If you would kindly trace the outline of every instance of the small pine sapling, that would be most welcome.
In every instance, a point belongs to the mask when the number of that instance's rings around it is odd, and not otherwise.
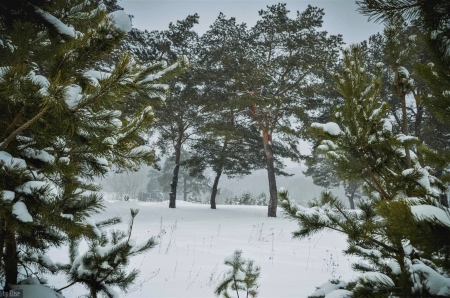
[[[97,298],[99,293],[103,293],[108,297],[119,297],[117,292],[112,287],[117,287],[126,292],[139,274],[139,270],[135,269],[128,273],[126,268],[129,263],[129,258],[136,255],[147,251],[157,245],[154,236],[139,244],[135,244],[131,237],[134,220],[139,210],[137,209],[131,209],[131,218],[127,232],[119,230],[111,230],[109,235],[102,229],[108,226],[119,223],[121,220],[117,218],[95,223],[94,231],[98,229],[101,232],[90,238],[86,238],[89,246],[89,250],[83,254],[78,253],[79,240],[72,241],[70,247],[70,256],[71,264],[60,266],[67,274],[71,283],[67,286],[57,291],[67,288],[76,283],[81,283],[89,289],[90,293],[90,297]]]
[[[217,287],[214,293],[218,296],[222,293],[224,298],[229,298],[231,297],[227,290],[230,289],[236,292],[237,298],[239,298],[239,291],[241,290],[246,292],[246,297],[257,297],[258,293],[258,286],[257,281],[260,275],[260,267],[254,264],[254,260],[246,259],[242,258],[242,250],[236,250],[231,257],[225,257],[224,264],[232,267],[227,272],[227,274],[221,283]]]

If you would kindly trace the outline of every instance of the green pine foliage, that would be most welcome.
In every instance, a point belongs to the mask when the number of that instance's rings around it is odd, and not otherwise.
[[[152,105],[158,103],[165,95],[167,87],[164,83],[174,72],[183,67],[184,59],[168,67],[166,63],[150,63],[141,66],[126,52],[117,57],[114,51],[125,37],[127,29],[115,20],[114,16],[94,1],[74,0],[65,1],[7,1],[0,4],[0,229],[0,248],[5,252],[0,262],[0,278],[6,288],[31,275],[57,271],[51,262],[45,262],[45,252],[52,246],[59,247],[82,237],[102,237],[95,234],[95,225],[89,224],[91,216],[101,211],[103,207],[98,185],[92,182],[94,177],[104,175],[113,167],[125,170],[137,168],[141,163],[151,164],[154,160],[154,151],[145,145],[144,134],[154,118]]]
[[[393,133],[392,126],[388,118],[389,106],[380,98],[382,65],[378,64],[373,74],[367,73],[361,48],[354,46],[344,52],[344,67],[342,73],[336,75],[336,83],[345,101],[336,108],[335,122],[325,124],[313,123],[311,127],[323,144],[317,148],[322,152],[336,165],[337,171],[342,179],[364,181],[363,189],[367,198],[358,202],[356,210],[348,210],[340,200],[325,192],[307,208],[297,205],[285,191],[279,193],[283,200],[282,206],[289,217],[298,221],[300,229],[292,234],[296,238],[305,238],[324,229],[332,230],[343,233],[348,236],[348,247],[344,253],[360,257],[362,261],[353,264],[353,268],[362,273],[354,285],[348,286],[354,297],[442,297],[450,294],[446,286],[439,287],[434,284],[437,280],[447,283],[449,248],[448,238],[450,231],[447,224],[450,220],[448,209],[440,204],[440,196],[445,190],[443,183],[428,172],[427,168],[422,167],[414,152],[410,151],[410,168],[405,153],[418,142],[417,138]]]
[[[258,286],[257,281],[260,275],[260,267],[254,264],[254,260],[249,259],[247,260],[242,257],[242,250],[236,250],[231,257],[225,259],[224,264],[231,267],[226,273],[225,277],[219,284],[214,292],[216,296],[220,296],[221,294],[226,298],[233,297],[227,292],[230,290],[236,293],[236,297],[239,298],[239,291],[244,291],[247,297],[257,297],[258,293]]]

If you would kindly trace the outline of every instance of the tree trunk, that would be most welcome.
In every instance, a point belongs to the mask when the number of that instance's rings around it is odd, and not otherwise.
[[[355,209],[354,199],[355,197],[356,192],[358,188],[358,183],[353,181],[349,182],[350,181],[344,181],[344,186],[345,194],[347,197],[349,201],[350,207],[350,209]]]
[[[171,187],[171,191],[169,197],[169,208],[176,208],[176,197],[177,191],[178,177],[180,165],[181,147],[181,145],[179,141],[175,147],[175,166],[173,172],[173,176],[172,181],[170,185]]]
[[[4,220],[0,219],[0,251],[4,251],[5,239],[5,232],[6,234]],[[0,254],[0,268],[3,268],[3,258]]]
[[[4,232],[6,233],[5,242],[5,252],[4,256],[5,272],[5,283],[4,290],[10,290],[12,285],[18,284],[17,283],[18,269],[17,250],[15,236],[15,234],[5,229]]]
[[[408,123],[407,119],[406,100],[406,95],[404,94],[401,95],[402,113],[402,133],[406,136],[408,136]],[[405,147],[405,149],[406,167],[409,168],[411,167],[411,161],[409,147],[407,144]]]
[[[211,209],[216,209],[216,197],[218,188],[218,184],[223,170],[222,166],[226,157],[225,158],[225,153],[228,147],[228,139],[226,136],[221,152],[221,164],[217,170],[215,171],[216,173],[216,177],[215,177],[213,185],[210,199],[210,203]],[[234,122],[234,117],[233,119],[233,124]]]
[[[186,201],[187,201],[187,193],[188,195],[187,188],[187,182],[186,175],[183,175],[183,200]]]
[[[271,136],[267,131],[263,131],[263,139],[264,147],[266,158],[267,169],[269,185],[269,190],[270,198],[268,206],[268,217],[276,217],[277,207],[278,203],[277,190],[275,174],[274,165],[274,158],[272,146],[272,140]]]
[[[211,193],[210,202],[211,209],[216,209],[216,198],[218,187],[219,180],[222,172],[221,170],[220,170],[216,172],[216,174],[213,185]]]

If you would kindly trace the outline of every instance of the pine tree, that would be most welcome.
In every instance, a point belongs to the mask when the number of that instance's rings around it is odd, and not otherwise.
[[[112,166],[127,170],[138,167],[142,162],[152,163],[154,159],[153,149],[143,145],[142,134],[153,120],[152,104],[165,94],[164,80],[177,65],[167,69],[164,64],[139,65],[126,53],[119,56],[114,67],[108,68],[106,62],[113,51],[124,38],[131,25],[127,15],[122,11],[109,13],[95,2],[72,0],[68,1],[9,1],[0,3],[0,132],[0,217],[1,223],[0,246],[4,253],[0,263],[1,277],[6,289],[36,272],[57,272],[57,267],[46,261],[45,252],[52,246],[61,247],[70,239],[74,241],[84,236],[94,237],[90,217],[103,208],[98,185],[92,183],[93,177],[106,174]],[[134,104],[134,110],[123,113],[130,97],[141,105]],[[37,257],[29,258],[34,252]]]
[[[99,293],[103,293],[110,297],[118,297],[118,293],[114,290],[113,286],[118,287],[125,292],[132,284],[140,272],[136,268],[127,273],[126,267],[129,263],[130,257],[143,253],[156,246],[156,241],[153,237],[137,245],[131,237],[135,218],[138,213],[139,209],[131,209],[131,218],[127,232],[116,230],[110,231],[109,238],[104,228],[120,222],[120,218],[113,218],[108,220],[95,223],[97,237],[91,238],[87,238],[89,247],[88,251],[83,254],[78,253],[79,240],[71,241],[70,246],[70,264],[62,265],[57,266],[68,275],[70,284],[58,290],[60,291],[78,282],[90,290],[90,297],[97,298]]]
[[[434,281],[440,280],[447,284],[449,244],[447,240],[450,230],[446,223],[450,221],[447,208],[440,204],[440,195],[445,189],[441,181],[431,175],[411,153],[411,168],[409,168],[405,152],[417,141],[414,137],[407,137],[402,134],[395,135],[392,131],[392,125],[386,117],[389,110],[387,103],[380,98],[382,65],[378,63],[378,70],[372,77],[368,77],[360,47],[354,46],[344,52],[344,68],[342,74],[336,75],[336,83],[345,101],[336,110],[336,121],[325,124],[314,123],[312,126],[325,146],[320,149],[336,164],[341,177],[351,180],[359,177],[365,181],[364,190],[367,199],[359,202],[357,212],[345,209],[345,206],[328,192],[324,192],[319,200],[312,202],[309,209],[299,206],[284,192],[279,194],[284,198],[282,205],[291,218],[296,219],[302,228],[294,233],[294,237],[304,238],[323,229],[329,229],[347,234],[349,247],[344,252],[361,257],[363,261],[353,265],[354,269],[362,272],[355,287],[351,288],[354,297],[385,297],[391,295],[402,297],[438,297],[450,294],[447,287],[435,286]]]
[[[242,258],[242,251],[236,250],[233,255],[225,259],[224,264],[232,267],[228,271],[222,282],[216,287],[215,293],[218,297],[221,293],[226,298],[230,298],[231,296],[228,292],[228,288],[236,292],[237,298],[239,298],[239,291],[246,291],[246,297],[256,297],[258,293],[257,290],[259,285],[257,283],[260,273],[260,267],[254,264],[254,261],[250,259],[246,260]]]
[[[242,99],[247,100],[250,115],[258,126],[262,134],[267,167],[270,193],[270,199],[268,209],[268,217],[275,217],[278,201],[274,166],[274,135],[277,135],[279,141],[285,145],[293,153],[285,156],[294,159],[300,157],[295,145],[300,132],[292,128],[296,125],[290,121],[295,118],[300,121],[306,117],[302,104],[302,99],[307,93],[309,84],[321,76],[320,72],[327,63],[335,58],[342,42],[340,36],[332,36],[328,37],[326,32],[318,30],[322,24],[323,10],[309,6],[304,12],[297,12],[296,19],[290,19],[285,4],[277,4],[259,12],[261,18],[251,30],[252,41],[251,45],[254,49],[250,58],[253,64],[252,68],[252,74],[247,76],[243,86],[244,87]],[[275,148],[279,150],[277,154],[287,154],[280,148]]]
[[[170,184],[169,203],[169,208],[176,208],[176,200],[180,165],[181,161],[181,152],[184,146],[196,132],[192,130],[200,115],[201,116],[194,101],[197,96],[197,90],[192,87],[196,85],[191,71],[186,71],[178,74],[169,82],[169,87],[170,91],[163,105],[156,108],[156,116],[157,120],[154,125],[154,130],[150,133],[157,133],[158,137],[157,145],[165,153],[173,151],[175,158],[175,165],[173,171],[172,180]],[[192,64],[194,61],[196,46],[198,38],[197,33],[192,30],[193,26],[198,22],[198,15],[195,14],[175,24],[171,23],[168,30],[159,33],[158,42],[168,45],[158,48],[159,52],[158,56],[162,59],[167,59],[167,62],[173,63],[175,57],[181,56]]]
[[[235,18],[227,18],[221,13],[205,34],[200,38],[200,48],[196,64],[194,68],[198,88],[202,91],[199,93],[203,115],[202,122],[198,122],[196,141],[191,144],[193,155],[188,163],[199,168],[210,167],[214,173],[214,180],[211,191],[210,200],[211,209],[216,209],[216,197],[221,176],[225,174],[228,178],[239,177],[249,174],[255,169],[263,168],[265,164],[264,158],[260,153],[260,139],[259,130],[255,125],[251,125],[246,117],[241,113],[242,107],[233,100],[235,92],[241,87],[239,81],[232,78],[236,75],[236,69],[239,69],[248,49],[245,42],[248,34],[246,24],[237,24]]]

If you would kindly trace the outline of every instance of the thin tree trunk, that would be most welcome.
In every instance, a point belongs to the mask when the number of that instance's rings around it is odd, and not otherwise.
[[[344,186],[345,194],[349,201],[350,207],[350,209],[355,209],[354,199],[355,195],[356,192],[358,188],[358,184],[355,182],[344,181]]]
[[[405,94],[401,94],[401,98],[402,112],[402,133],[406,136],[408,136],[408,124],[407,117],[406,100],[406,96]],[[411,160],[410,156],[409,145],[405,145],[405,152],[406,164],[406,168],[410,168],[411,166]]]
[[[4,258],[5,268],[5,283],[4,290],[10,290],[12,285],[17,284],[18,268],[17,255],[17,249],[16,245],[15,234],[5,229],[4,232],[6,233],[5,242],[5,253]]]
[[[4,220],[0,219],[0,251],[2,252],[4,251],[5,239],[5,232],[6,234]],[[3,258],[0,254],[0,268],[3,268]]]
[[[176,208],[176,198],[178,181],[178,177],[180,165],[181,147],[181,145],[179,141],[175,147],[175,166],[173,172],[173,176],[172,181],[170,185],[171,187],[171,191],[169,197],[169,208]]]
[[[186,201],[187,201],[187,182],[186,175],[183,175],[183,200]]]
[[[272,146],[272,140],[271,136],[267,131],[263,131],[263,137],[264,147],[266,158],[267,169],[269,185],[269,190],[270,198],[268,206],[268,217],[276,217],[277,206],[278,204],[277,190],[275,174],[274,165],[274,158]]]
[[[215,177],[211,193],[210,202],[211,209],[216,209],[216,197],[218,188],[218,184],[222,173],[222,166],[219,166],[219,167],[216,172],[216,177]],[[226,136],[221,152],[221,162],[223,165],[225,157],[225,153],[228,147],[228,139]],[[233,124],[234,122],[234,118],[232,118],[233,120]]]
[[[211,209],[216,209],[216,197],[218,188],[219,180],[221,176],[222,172],[221,170],[220,170],[216,172],[216,174],[213,185],[211,193],[210,202]]]

